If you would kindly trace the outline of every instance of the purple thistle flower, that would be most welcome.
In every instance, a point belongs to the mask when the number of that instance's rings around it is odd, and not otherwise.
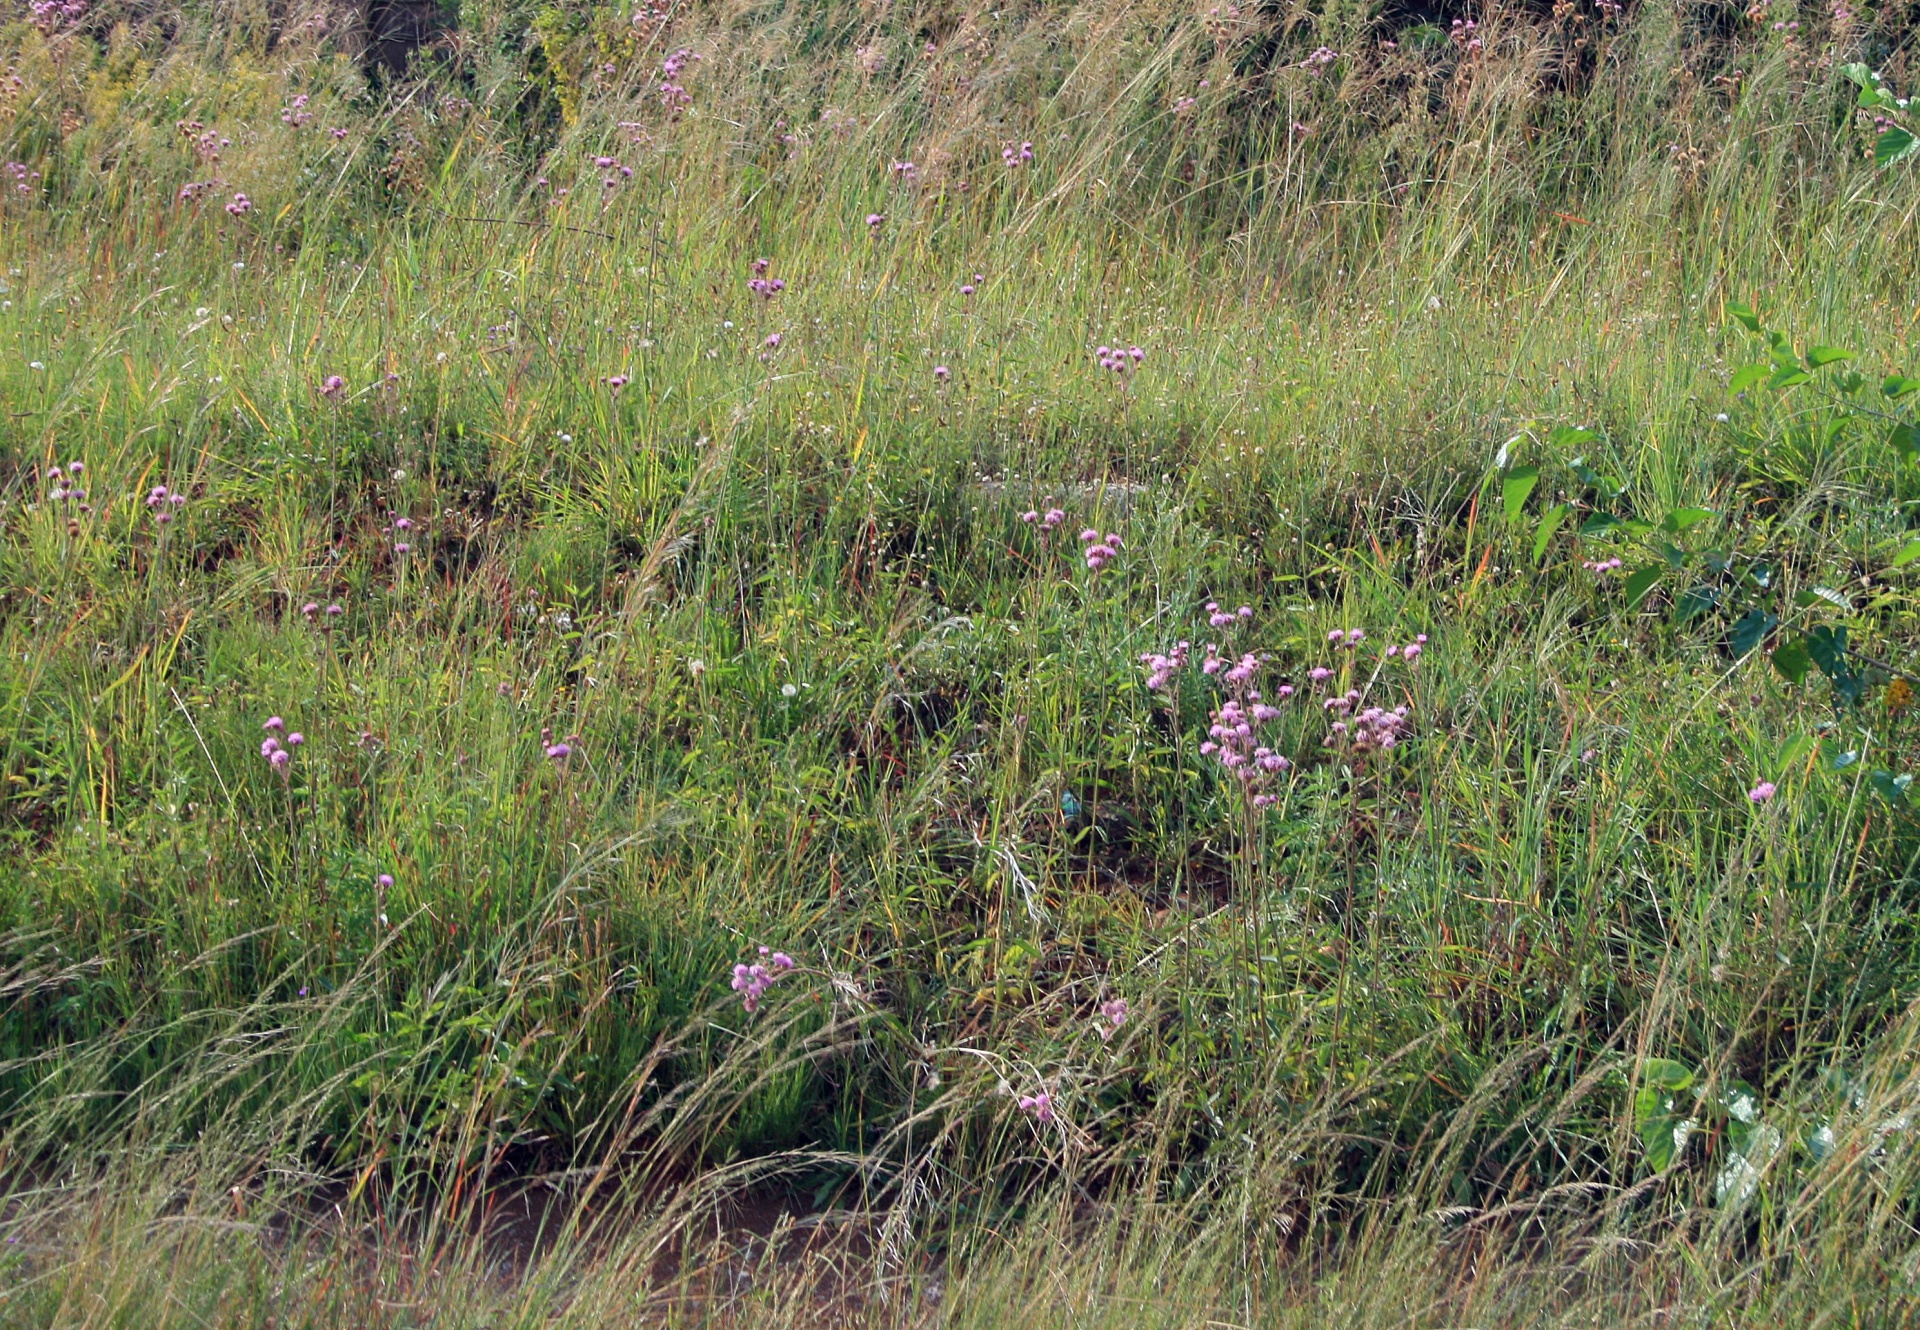
[[[944,365],[936,365],[933,370],[933,376],[938,380],[944,382],[950,377],[951,372],[948,366]]]
[[[1766,803],[1773,799],[1777,791],[1776,785],[1769,781],[1762,781],[1748,792],[1748,798],[1756,805]]]

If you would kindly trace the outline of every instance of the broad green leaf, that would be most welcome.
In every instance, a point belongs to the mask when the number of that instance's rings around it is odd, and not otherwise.
[[[1662,542],[1659,552],[1670,568],[1677,570],[1684,566],[1689,556],[1687,551],[1669,542]]]
[[[1894,568],[1902,567],[1916,559],[1920,559],[1920,537],[1908,541],[1895,555],[1890,565]]]
[[[1671,1165],[1677,1152],[1676,1127],[1673,1098],[1652,1086],[1645,1086],[1637,1094],[1635,1100],[1635,1129],[1647,1153],[1649,1166],[1656,1172],[1662,1172]]]
[[[1795,366],[1781,366],[1769,380],[1767,385],[1771,390],[1780,391],[1813,381],[1811,375]]]
[[[1869,780],[1874,791],[1891,804],[1898,804],[1905,800],[1913,779],[1911,773],[1902,773],[1898,775],[1882,770],[1875,770],[1870,773]]]
[[[1541,562],[1552,537],[1570,510],[1569,505],[1562,503],[1549,508],[1542,516],[1536,530],[1533,548],[1533,559],[1537,566]]]
[[[1920,151],[1920,140],[1905,129],[1894,126],[1885,130],[1876,141],[1874,147],[1874,160],[1877,168],[1885,169],[1914,155],[1915,151]]]
[[[1838,744],[1829,742],[1822,745],[1823,754],[1826,758],[1830,769],[1836,771],[1846,770],[1857,763],[1861,757],[1857,749],[1842,749]]]
[[[1674,532],[1683,532],[1712,516],[1712,510],[1700,507],[1685,507],[1668,511],[1661,524],[1663,529]]]
[[[1734,372],[1729,381],[1729,390],[1735,394],[1744,393],[1762,382],[1770,371],[1770,367],[1765,364],[1751,364],[1742,367]]]
[[[1869,66],[1861,62],[1850,62],[1841,66],[1839,70],[1842,76],[1848,79],[1864,90],[1874,87],[1873,72]]]
[[[1775,670],[1791,683],[1797,685],[1803,684],[1813,662],[1803,639],[1796,637],[1783,642],[1771,653],[1770,660]]]
[[[1778,617],[1756,606],[1751,609],[1734,624],[1728,640],[1735,659],[1744,658],[1757,648],[1765,638],[1778,624]]]
[[[1820,603],[1830,604],[1844,611],[1851,612],[1853,608],[1847,597],[1833,588],[1822,586],[1817,586],[1797,592],[1794,598],[1796,606],[1804,608]]]
[[[1743,303],[1735,302],[1727,305],[1727,313],[1750,331],[1757,333],[1761,331],[1761,325],[1756,311]]]
[[[1538,482],[1538,468],[1531,466],[1509,468],[1502,483],[1502,493],[1505,512],[1509,521],[1518,521],[1527,500]]]
[[[1583,459],[1577,458],[1569,464],[1581,482],[1597,491],[1603,499],[1610,499],[1618,496],[1624,488],[1621,482],[1615,477],[1598,473],[1586,466]]]
[[[1903,462],[1912,460],[1916,452],[1920,450],[1920,431],[1916,431],[1914,426],[1907,424],[1896,425],[1889,433],[1888,441],[1900,454]]]
[[[1619,524],[1619,519],[1603,512],[1593,512],[1585,519],[1579,529],[1581,536],[1591,536],[1606,532]]]
[[[1649,1056],[1641,1067],[1643,1084],[1655,1086],[1670,1092],[1685,1090],[1693,1084],[1695,1073],[1684,1064],[1674,1060]]]
[[[1550,433],[1548,439],[1549,446],[1557,450],[1572,448],[1596,441],[1599,437],[1596,432],[1583,428],[1563,425],[1554,428]]]
[[[1828,678],[1836,680],[1850,676],[1852,672],[1847,660],[1847,630],[1843,627],[1836,628],[1826,625],[1820,625],[1809,632],[1805,639],[1807,651],[1813,661]]]
[[[1896,399],[1910,394],[1920,389],[1920,380],[1899,375],[1888,375],[1881,385],[1882,394],[1891,399]]]
[[[1717,603],[1718,593],[1714,587],[1697,583],[1676,599],[1673,618],[1676,624],[1684,624],[1712,610]]]
[[[1784,775],[1803,757],[1815,747],[1814,741],[1807,735],[1796,735],[1782,741],[1776,757],[1776,769],[1778,773]]]
[[[1627,578],[1625,586],[1627,601],[1627,606],[1630,610],[1638,608],[1658,583],[1666,570],[1658,564],[1636,570]]]
[[[1806,353],[1806,361],[1810,368],[1818,369],[1834,363],[1852,358],[1851,352],[1828,345],[1818,345],[1809,348]]]

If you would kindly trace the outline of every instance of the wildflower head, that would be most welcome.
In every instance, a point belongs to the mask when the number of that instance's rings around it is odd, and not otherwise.
[[[1753,787],[1748,793],[1749,800],[1757,805],[1767,803],[1773,799],[1777,791],[1776,785],[1769,781],[1762,781]]]
[[[945,365],[936,365],[932,371],[935,379],[939,381],[944,382],[950,378],[951,372],[949,367]]]
[[[336,373],[324,379],[319,390],[322,396],[331,399],[338,399],[344,395],[346,387],[345,379]]]
[[[1055,1116],[1049,1093],[1043,1089],[1035,1095],[1019,1097],[1018,1104],[1021,1111],[1027,1113],[1037,1121],[1043,1123],[1053,1122]]]
[[[749,1013],[756,1011],[761,998],[770,986],[786,973],[795,968],[793,960],[785,953],[761,945],[758,949],[759,960],[752,963],[739,963],[733,967],[731,988],[742,995],[743,1008]]]

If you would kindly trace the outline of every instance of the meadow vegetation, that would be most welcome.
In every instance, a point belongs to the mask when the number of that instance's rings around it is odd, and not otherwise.
[[[368,14],[320,4],[35,0],[0,29],[0,1326],[1216,1325],[1908,1325],[1920,1300],[1920,830],[1914,800],[1920,285],[1906,7],[1583,0],[1491,10],[1315,3],[1019,0],[999,8],[812,0],[465,0],[415,52],[367,38]]]

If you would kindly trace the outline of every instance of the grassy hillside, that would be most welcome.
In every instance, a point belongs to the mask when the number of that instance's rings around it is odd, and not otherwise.
[[[1214,1324],[1904,1324],[1912,1308],[1920,826],[1913,811],[1917,237],[1903,12],[1569,4],[1502,14],[1220,5],[465,7],[396,75],[338,9],[35,7],[0,29],[0,1057],[0,1323],[11,1325]]]

